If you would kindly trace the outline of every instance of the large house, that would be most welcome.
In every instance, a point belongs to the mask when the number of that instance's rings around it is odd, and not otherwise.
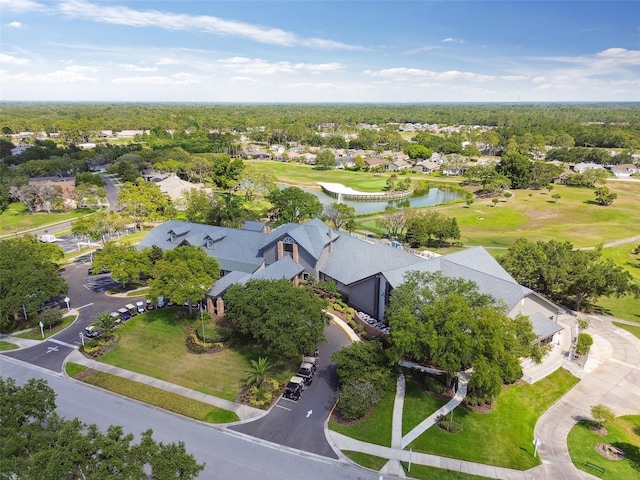
[[[474,281],[482,292],[490,295],[505,304],[510,318],[522,314],[529,316],[539,341],[551,341],[554,335],[563,329],[557,324],[558,306],[516,282],[484,248],[478,247],[429,259],[382,243],[362,240],[345,233],[332,230],[317,218],[302,224],[285,224],[272,230],[262,222],[247,222],[239,229],[206,225],[172,220],[153,228],[140,244],[139,249],[155,245],[168,250],[184,245],[199,246],[219,261],[222,276],[207,292],[208,310],[218,315],[224,314],[224,294],[229,286],[244,283],[251,279],[288,279],[295,283],[312,278],[317,280],[334,281],[350,305],[376,319],[383,319],[392,290],[402,284],[408,271],[441,272],[448,277],[459,277]]]

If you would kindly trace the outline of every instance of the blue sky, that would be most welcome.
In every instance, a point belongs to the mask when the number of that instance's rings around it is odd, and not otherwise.
[[[588,1],[357,1],[319,2],[302,0],[285,2],[268,1],[48,0],[0,0],[0,100],[58,101],[267,102],[429,102],[640,101],[640,1]]]

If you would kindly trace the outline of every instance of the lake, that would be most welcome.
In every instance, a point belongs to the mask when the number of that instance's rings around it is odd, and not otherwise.
[[[413,207],[426,207],[466,199],[465,195],[453,190],[445,190],[437,188],[430,188],[427,194],[391,201],[363,201],[343,200],[342,203],[355,208],[356,215],[383,212],[387,206],[396,208]],[[306,189],[302,188],[303,191],[310,193],[316,196],[323,205],[337,202],[337,198],[328,195],[320,190]],[[282,185],[278,185],[282,188],[286,188],[288,186]]]

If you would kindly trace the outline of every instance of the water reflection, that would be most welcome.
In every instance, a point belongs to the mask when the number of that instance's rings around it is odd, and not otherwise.
[[[465,199],[465,195],[453,190],[444,190],[437,188],[430,188],[426,194],[403,199],[388,201],[363,201],[343,200],[342,203],[355,208],[356,214],[366,214],[370,213],[383,212],[387,206],[401,209],[407,207],[426,207],[455,201]],[[326,194],[320,190],[305,189],[301,189],[306,192],[311,193],[317,197],[323,205],[337,202],[337,199]],[[280,188],[286,188],[286,185],[280,185]]]

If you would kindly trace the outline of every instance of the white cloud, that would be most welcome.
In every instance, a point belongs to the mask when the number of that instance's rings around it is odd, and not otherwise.
[[[298,83],[294,83],[288,84],[284,88],[293,89],[303,89],[310,90],[308,89],[319,90],[330,90],[341,89],[340,85],[332,83],[323,83],[303,82]]]
[[[0,63],[5,64],[21,65],[25,65],[30,63],[30,60],[25,58],[18,58],[14,56],[0,53]]]
[[[443,39],[442,38],[441,42],[446,43],[464,43],[464,40],[458,38],[448,37]]]
[[[525,80],[527,77],[516,75],[510,75],[504,76],[481,74],[470,72],[465,72],[454,70],[439,72],[429,70],[421,69],[398,67],[400,68],[394,68],[378,70],[367,70],[363,73],[370,76],[392,78],[398,81],[417,80],[422,81],[426,80],[437,81],[454,81],[458,80],[478,82],[486,82],[493,81],[498,79],[510,81],[514,81]]]
[[[176,65],[182,63],[179,61],[174,59],[168,58],[160,58],[156,63],[156,65]]]
[[[295,74],[301,72],[309,72],[313,74],[319,74],[327,72],[334,72],[344,69],[343,65],[339,63],[326,63],[322,64],[300,63],[294,64],[285,61],[279,62],[268,62],[262,59],[252,59],[245,57],[230,57],[230,58],[218,60],[217,64],[235,73],[252,76],[257,75],[266,76],[286,74]]]
[[[13,21],[8,24],[9,27],[16,28],[21,28],[25,26],[21,23],[22,22],[17,21]]]
[[[403,54],[408,55],[416,54],[419,53],[432,51],[434,50],[443,48],[444,47],[436,46],[430,46],[426,45],[428,46],[419,47],[417,48],[404,51]]]
[[[140,72],[151,72],[156,71],[159,69],[156,67],[148,67],[140,66],[132,64],[121,64],[117,66],[127,71]]]
[[[110,81],[115,84],[138,85],[186,85],[203,83],[204,78],[188,73],[178,73],[170,76],[148,76],[126,77],[115,78]]]
[[[96,5],[83,0],[66,0],[57,5],[58,11],[68,17],[92,20],[98,22],[135,27],[151,27],[177,31],[197,31],[220,35],[245,38],[261,43],[284,46],[290,46],[299,45],[319,49],[342,50],[363,50],[364,47],[346,44],[338,41],[315,38],[311,39],[300,39],[294,34],[278,28],[273,28],[236,21],[231,21],[208,15],[193,15],[172,13],[155,10],[138,10],[123,6]]]
[[[29,0],[0,0],[0,9],[4,11],[26,12],[31,11],[45,10],[47,8],[40,3]]]
[[[3,81],[7,81],[20,82],[21,84],[36,83],[67,83],[90,82],[96,82],[99,80],[94,76],[89,76],[88,74],[97,72],[98,69],[94,67],[78,66],[71,66],[63,69],[45,73],[27,73],[23,72],[16,74],[3,76]]]
[[[230,82],[233,83],[256,83],[259,82],[255,79],[251,77],[241,76],[235,76],[230,78]]]
[[[331,50],[338,50],[357,51],[368,50],[364,47],[355,45],[350,45],[340,42],[336,41],[314,38],[301,41],[300,43],[304,46],[320,49]]]

